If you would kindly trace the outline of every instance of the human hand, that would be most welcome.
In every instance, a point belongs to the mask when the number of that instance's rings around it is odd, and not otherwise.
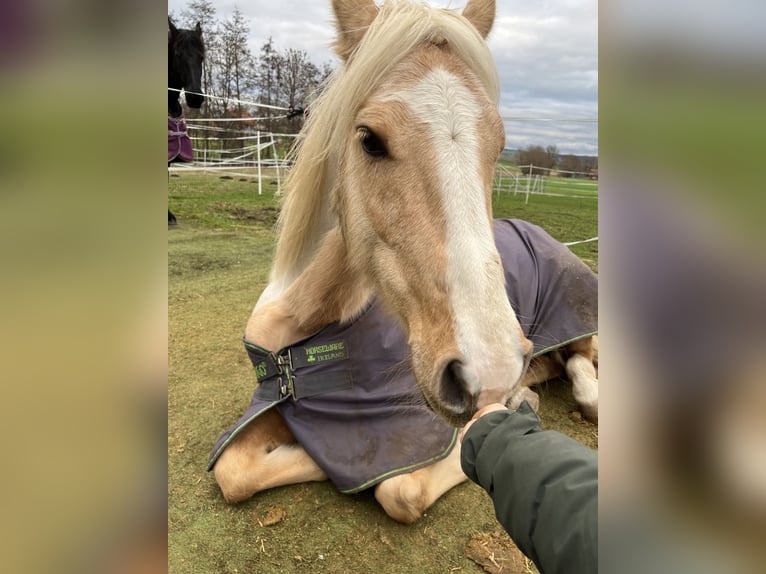
[[[465,425],[461,432],[459,436],[461,443],[465,434],[472,424],[485,414],[496,411],[501,410],[509,410],[505,406],[500,403],[492,403],[485,406],[481,409],[477,411],[470,421]]]

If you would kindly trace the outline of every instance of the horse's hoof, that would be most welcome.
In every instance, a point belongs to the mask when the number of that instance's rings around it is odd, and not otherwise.
[[[581,409],[583,418],[594,425],[598,425],[598,408],[597,403],[594,405],[587,406],[585,405],[581,405]]]

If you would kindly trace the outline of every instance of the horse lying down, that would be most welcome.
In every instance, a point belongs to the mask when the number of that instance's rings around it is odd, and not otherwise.
[[[377,498],[392,518],[407,523],[414,521],[443,493],[466,478],[460,469],[456,444],[458,430],[437,417],[423,400],[410,365],[410,351],[405,332],[376,299],[354,320],[345,324],[335,323],[274,353],[244,339],[245,348],[253,364],[258,383],[249,408],[236,424],[219,438],[210,457],[208,470],[213,470],[228,502],[241,501],[261,490],[295,482],[330,479],[342,493],[356,493],[375,486]],[[526,336],[534,345],[533,356],[523,384],[527,387],[565,372],[573,383],[574,395],[587,419],[597,421],[596,345],[597,317],[597,277],[581,260],[539,227],[522,220],[494,221],[494,237],[503,265],[507,295]],[[528,389],[523,396],[536,407],[536,394]]]
[[[530,397],[530,376],[546,377],[561,365],[548,353],[529,368],[535,348],[541,353],[564,346],[564,365],[586,416],[596,417],[597,391],[593,338],[596,328],[596,278],[582,263],[536,228],[519,222],[501,224],[493,231],[491,208],[494,166],[507,138],[498,110],[499,79],[485,39],[494,22],[495,0],[470,0],[462,13],[402,1],[332,0],[338,32],[334,48],[344,63],[314,102],[297,143],[296,159],[288,177],[269,280],[246,326],[245,338],[260,381],[249,412],[216,446],[209,463],[227,501],[240,501],[273,486],[331,478],[344,493],[375,487],[375,496],[392,519],[411,523],[442,494],[463,480],[453,427],[462,427],[483,405],[499,402],[514,408]],[[566,306],[572,316],[557,315]]]

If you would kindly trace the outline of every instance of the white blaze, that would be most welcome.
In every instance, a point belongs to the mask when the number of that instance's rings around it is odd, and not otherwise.
[[[507,389],[520,377],[523,361],[517,320],[505,293],[502,267],[487,217],[488,209],[481,173],[478,122],[485,110],[476,96],[458,77],[444,69],[438,68],[431,71],[416,84],[396,97],[408,106],[412,114],[428,126],[428,134],[437,162],[436,169],[447,225],[449,297],[456,319],[457,342],[465,360],[465,373],[470,392],[476,392],[482,387],[486,389]],[[503,400],[499,395],[493,400]]]

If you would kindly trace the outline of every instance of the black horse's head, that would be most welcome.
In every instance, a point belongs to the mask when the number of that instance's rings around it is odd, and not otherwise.
[[[200,108],[205,99],[201,94],[202,63],[205,55],[205,48],[202,36],[202,32],[199,22],[193,30],[177,29],[168,17],[169,30],[168,53],[168,88],[185,89],[186,103],[193,108]],[[169,107],[172,107],[174,97],[178,113],[173,115],[180,115],[180,106],[178,102],[178,92],[169,91]]]

